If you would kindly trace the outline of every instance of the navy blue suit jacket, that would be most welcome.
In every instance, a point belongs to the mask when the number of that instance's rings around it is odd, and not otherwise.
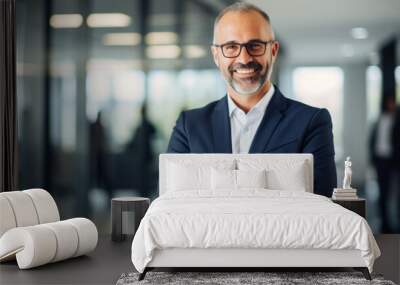
[[[336,169],[334,159],[334,149],[331,117],[326,109],[315,108],[287,98],[282,95],[279,89],[275,87],[275,92],[269,104],[251,145],[249,153],[312,153],[314,157],[314,193],[327,196],[331,196],[333,188],[337,185]],[[202,108],[185,111],[180,114],[172,133],[167,152],[172,153],[232,153],[231,132],[227,96],[221,99],[211,103]]]

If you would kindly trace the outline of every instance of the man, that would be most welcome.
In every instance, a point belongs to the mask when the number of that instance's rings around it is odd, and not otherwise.
[[[392,233],[393,231],[390,224],[388,205],[391,197],[392,183],[396,183],[396,169],[400,169],[399,163],[400,157],[400,133],[399,118],[398,113],[396,116],[396,104],[395,97],[383,97],[383,110],[372,130],[369,144],[372,163],[376,170],[379,187],[379,196],[378,203],[381,220],[381,233]]]
[[[211,49],[215,63],[220,70],[227,84],[227,96],[202,108],[182,112],[176,123],[168,147],[168,152],[179,153],[312,153],[314,157],[314,193],[330,196],[336,184],[336,170],[334,160],[334,151],[331,119],[327,110],[314,108],[286,98],[281,93],[270,81],[272,70],[278,54],[279,44],[275,39],[270,19],[267,14],[257,7],[250,4],[238,2],[224,9],[217,17],[214,26],[214,42]]]

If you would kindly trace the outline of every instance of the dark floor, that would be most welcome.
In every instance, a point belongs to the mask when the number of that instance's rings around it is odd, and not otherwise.
[[[130,259],[130,249],[131,241],[127,241],[119,243],[115,243],[111,241],[109,236],[101,236],[96,250],[87,256],[80,257],[28,270],[19,270],[15,262],[9,262],[0,265],[0,285],[13,284],[115,284],[121,273],[135,271]],[[382,252],[382,256],[375,262],[374,273],[378,273],[383,274],[385,278],[393,281],[398,284],[400,283],[400,235],[377,235],[376,239]]]
[[[109,236],[100,236],[96,250],[87,256],[83,256],[27,270],[19,270],[16,262],[11,262],[0,264],[0,285],[17,284],[115,284],[122,273],[135,271],[130,259],[130,250],[131,242],[127,241],[119,243],[112,242]]]
[[[400,234],[383,234],[375,236],[377,242],[381,251],[381,257],[376,260],[374,267],[374,272],[382,274],[386,279],[391,280],[397,284],[400,284]]]

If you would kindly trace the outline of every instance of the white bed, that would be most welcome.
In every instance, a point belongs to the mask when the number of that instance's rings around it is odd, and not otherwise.
[[[153,202],[142,221],[132,243],[132,261],[137,270],[142,273],[140,279],[144,278],[146,271],[156,267],[323,267],[353,267],[361,270],[367,279],[380,252],[367,222],[360,216],[332,202],[328,198],[313,194],[313,157],[309,154],[164,154],[160,156],[160,197]]]

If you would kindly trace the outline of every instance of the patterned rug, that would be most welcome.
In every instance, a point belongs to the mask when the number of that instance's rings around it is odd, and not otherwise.
[[[373,281],[366,280],[361,272],[155,272],[149,271],[144,280],[138,281],[139,273],[130,273],[122,274],[116,284],[118,285],[155,284],[159,285],[168,284],[176,285],[197,284],[230,285],[235,284],[239,285],[254,284],[282,285],[307,284],[326,284],[330,285],[363,284],[396,285],[392,281],[384,280],[381,275],[372,275]]]

